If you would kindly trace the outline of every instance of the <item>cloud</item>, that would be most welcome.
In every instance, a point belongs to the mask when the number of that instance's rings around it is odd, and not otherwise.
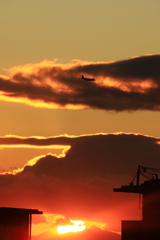
[[[160,110],[160,69],[160,55],[148,55],[136,57],[130,59],[113,62],[89,62],[79,61],[68,64],[59,64],[54,61],[45,61],[41,63],[15,67],[10,70],[10,75],[8,78],[3,76],[0,77],[0,99],[6,101],[10,101],[28,104],[37,107],[55,108],[76,109],[80,109],[87,108],[109,110],[119,111],[146,110]],[[87,82],[81,79],[82,74],[88,77],[92,77],[97,80],[94,82]]]
[[[0,137],[0,146],[1,148],[10,147],[14,147],[18,146],[18,147],[22,146],[34,148],[38,147],[41,148],[53,147],[56,145],[57,147],[60,146],[64,147],[65,145],[69,145],[71,144],[73,140],[71,140],[77,137],[75,136],[71,136],[65,135],[49,137],[48,138],[36,136],[30,137],[24,137],[13,135],[6,135],[5,137],[1,136]]]
[[[88,222],[98,222],[108,227],[108,230],[120,231],[121,219],[140,219],[141,215],[138,205],[138,198],[137,194],[114,193],[112,189],[123,185],[127,185],[131,182],[135,175],[139,164],[143,166],[150,167],[160,168],[159,158],[160,150],[159,138],[134,134],[124,134],[107,134],[85,135],[77,137],[54,137],[38,139],[34,137],[30,138],[10,137],[6,137],[6,145],[17,142],[17,145],[24,143],[37,145],[58,144],[70,144],[71,147],[64,157],[59,158],[54,155],[49,154],[40,158],[31,166],[25,165],[21,172],[15,175],[11,174],[0,175],[0,206],[36,208],[50,214],[63,215],[68,219],[81,220]],[[4,144],[5,138],[1,137],[0,142]]]
[[[47,165],[49,172],[52,168],[52,166],[49,167],[49,163],[53,164],[54,167],[57,161],[59,165],[61,161],[62,163],[61,172],[64,167],[63,179],[66,175],[67,180],[69,172],[69,177],[73,179],[74,173],[76,171],[76,178],[85,174],[91,172],[91,174],[99,171],[100,176],[102,176],[102,170],[106,175],[107,173],[105,169],[104,171],[104,167],[109,168],[112,173],[116,173],[119,171],[120,163],[125,161],[125,166],[128,167],[128,171],[131,171],[132,168],[128,159],[139,164],[143,164],[148,158],[151,162],[151,155],[156,159],[159,152],[159,143],[160,139],[148,136],[137,134],[126,134],[122,133],[110,134],[100,133],[98,134],[92,134],[76,136],[72,135],[65,135],[46,137],[23,137],[11,135],[8,135],[4,137],[0,136],[0,148],[11,147],[38,148],[60,148],[60,147],[66,151],[61,157],[61,160],[55,155],[49,154],[45,156],[41,157],[41,159],[37,158],[38,159],[24,168],[32,172],[34,168],[37,172],[41,171],[40,164],[44,165],[48,161]],[[97,165],[96,156],[101,163],[98,167]],[[54,176],[60,176],[56,169]],[[146,150],[146,145],[150,144],[151,149],[147,148]],[[118,159],[120,160],[115,164],[111,164]],[[138,153],[139,155],[136,162],[136,157]],[[125,175],[125,168],[123,172]],[[127,172],[132,174],[134,172]],[[42,171],[44,168],[42,165]],[[154,147],[154,153],[153,150],[153,145]],[[91,160],[92,157],[94,161]],[[158,161],[155,162],[158,164]],[[70,175],[71,170],[72,174]],[[69,168],[68,170],[65,168]]]

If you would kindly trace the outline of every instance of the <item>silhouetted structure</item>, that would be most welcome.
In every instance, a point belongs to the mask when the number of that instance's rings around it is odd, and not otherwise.
[[[31,230],[32,214],[41,214],[44,212],[39,211],[36,209],[31,209],[13,208],[9,208],[1,207],[0,210],[0,240],[30,240],[31,238]]]
[[[122,240],[159,240],[160,238],[160,179],[158,179],[158,174],[156,174],[160,171],[158,169],[150,168],[139,166],[138,171],[136,176],[137,180],[136,185],[134,185],[132,180],[131,185],[125,186],[120,187],[122,188],[115,188],[114,191],[116,192],[137,193],[142,194],[143,203],[142,204],[142,221],[122,221]],[[155,175],[152,179],[149,180],[144,182],[145,183],[140,184],[140,175],[141,173],[144,177],[148,170],[151,170],[150,174]]]

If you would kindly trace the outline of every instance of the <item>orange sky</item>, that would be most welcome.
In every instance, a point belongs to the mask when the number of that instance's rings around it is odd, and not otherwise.
[[[39,239],[45,236],[47,240],[53,235],[60,239],[55,231],[58,225],[68,225],[70,219],[75,220],[83,220],[87,228],[84,232],[84,237],[93,233],[96,226],[96,234],[112,235],[113,239],[118,239],[119,237],[121,219],[141,219],[141,210],[139,210],[139,197],[135,194],[121,194],[113,192],[113,188],[130,183],[135,175],[138,164],[149,166],[152,162],[152,167],[159,167],[159,157],[160,151],[159,138],[137,134],[120,134],[103,134],[75,136],[61,136],[46,138],[31,137],[27,138],[15,136],[11,136],[0,138],[0,145],[4,147],[18,147],[19,144],[28,147],[34,148],[35,146],[40,148],[46,146],[71,146],[63,155],[58,157],[50,153],[46,155],[40,156],[25,164],[23,168],[8,174],[7,173],[0,175],[1,192],[1,196],[0,204],[15,207],[37,208],[44,210],[44,216],[33,222],[33,234],[42,235]],[[50,220],[45,216],[50,216]],[[68,236],[67,234],[64,239]]]
[[[113,187],[118,187],[122,184],[128,184],[133,178],[139,164],[159,168],[160,104],[159,94],[160,84],[160,51],[159,12],[160,2],[155,0],[151,2],[143,0],[121,1],[89,0],[76,1],[72,0],[51,1],[33,0],[0,1],[0,30],[1,34],[0,45],[0,107],[1,111],[0,124],[0,172],[6,173],[0,176],[1,206],[37,208],[47,214],[34,219],[34,229],[53,229],[60,223],[64,225],[70,223],[70,219],[86,221],[87,229],[75,237],[84,240],[92,236],[92,240],[103,238],[114,240],[120,240],[119,234],[121,219],[140,219],[141,213],[138,209],[138,196],[113,193]],[[36,237],[32,240],[50,239],[54,237],[49,232],[44,233]],[[96,82],[87,82],[81,79],[82,75],[96,79]],[[70,239],[76,235],[68,235],[61,237],[55,234],[54,239]]]

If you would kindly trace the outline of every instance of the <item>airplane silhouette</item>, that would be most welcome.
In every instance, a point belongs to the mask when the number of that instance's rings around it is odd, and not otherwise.
[[[95,79],[89,78],[85,78],[82,74],[82,79],[88,81],[95,81]]]

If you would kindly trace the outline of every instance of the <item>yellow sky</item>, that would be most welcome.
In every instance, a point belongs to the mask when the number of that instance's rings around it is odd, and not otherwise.
[[[23,0],[25,1],[17,0],[12,1],[8,0],[1,0],[0,5],[1,56],[0,63],[1,69],[23,64],[40,62],[45,59],[51,60],[57,57],[60,62],[67,62],[73,59],[77,59],[93,61],[112,61],[128,58],[139,55],[159,53],[159,40],[160,36],[159,29],[159,10],[160,4],[158,0],[149,1],[141,0],[143,1],[111,0],[84,0],[80,1],[68,0],[46,0],[48,1],[40,0]]]

